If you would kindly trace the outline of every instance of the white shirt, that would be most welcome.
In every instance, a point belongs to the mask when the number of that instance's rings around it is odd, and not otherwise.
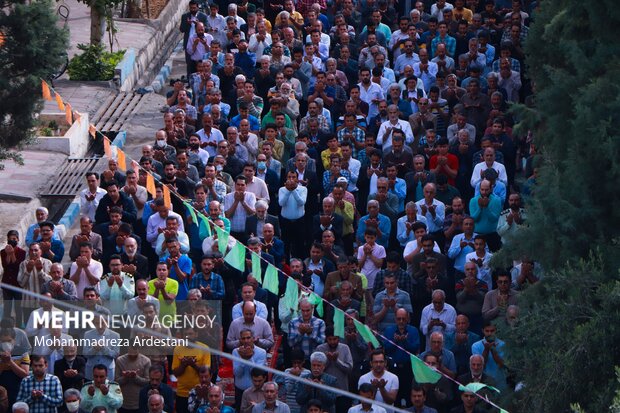
[[[99,291],[99,283],[93,286],[88,279],[83,269],[80,270],[79,279],[76,285],[77,292],[77,296],[79,300],[83,300],[84,288],[92,286],[96,288],[97,291]],[[102,264],[98,261],[91,259],[88,268],[92,276],[93,276],[100,280],[103,274],[103,268]],[[70,277],[73,276],[77,269],[77,265],[76,262],[72,262],[70,269]]]
[[[321,33],[321,36],[320,43],[325,44],[329,50],[331,43],[331,39],[329,35],[325,33]],[[306,37],[304,44],[305,43],[310,43],[311,41],[311,36],[309,33]]]
[[[210,135],[207,134],[203,128],[195,133],[200,137],[201,143],[214,143],[216,144],[225,139],[221,131],[212,126]],[[208,152],[210,157],[216,155],[216,146],[206,146],[204,149]]]
[[[488,168],[484,161],[475,165],[470,182],[471,185],[474,189],[478,183],[482,181],[481,172],[486,171]],[[492,167],[498,174],[498,179],[507,185],[507,175],[506,170],[503,164],[494,161]]]
[[[381,145],[383,150],[386,150],[392,146],[392,130],[384,141],[384,136],[386,129],[390,128],[394,128],[402,130],[405,134],[405,140],[407,144],[412,144],[414,141],[413,133],[409,122],[401,119],[397,119],[396,123],[393,123],[389,120],[382,123],[380,127],[378,132],[376,141],[377,145]]]
[[[252,300],[256,306],[256,316],[266,320],[268,316],[268,312],[267,308],[265,304],[256,300]],[[233,306],[232,311],[232,319],[234,320],[238,318],[242,318],[243,316],[242,310],[243,300]]]
[[[432,303],[423,308],[420,323],[420,329],[426,337],[426,349],[430,349],[430,336],[432,332],[439,331],[445,334],[455,331],[456,313],[455,308],[445,302],[442,311],[438,312],[435,309]],[[446,326],[445,330],[440,326],[433,327],[432,331],[428,331],[428,325],[431,319],[440,319]]]
[[[427,220],[427,233],[433,233],[439,231],[443,231],[443,225],[445,217],[445,204],[444,204],[436,199],[433,199],[432,204],[436,206],[435,215],[434,219],[430,211],[428,211],[428,204],[426,214],[422,214],[422,205],[426,205],[426,201],[424,198],[416,202],[417,208],[417,214],[425,216]]]
[[[253,181],[248,183],[247,182],[246,190],[255,194],[257,200],[264,200],[269,203],[270,202],[270,198],[267,186],[264,180],[258,177],[254,176]]]
[[[259,59],[263,54],[265,48],[272,44],[271,34],[267,33],[265,34],[265,38],[262,42],[257,40],[257,33],[251,35],[248,47],[250,51],[256,54],[256,58]]]
[[[86,198],[87,195],[93,195],[87,187],[80,192],[80,214],[83,216],[88,216],[93,223],[94,221],[95,213],[100,201],[107,192],[104,188],[98,187],[95,192],[95,197],[92,201],[88,201]]]
[[[358,381],[358,389],[361,384],[366,383],[371,383],[372,380],[375,379],[381,380],[382,379],[386,381],[385,390],[389,392],[399,389],[399,381],[398,376],[386,370],[381,377],[375,377],[372,371],[369,372],[361,376]],[[375,400],[383,402],[384,401],[380,391],[376,391]]]
[[[477,278],[482,281],[486,283],[489,291],[492,289],[492,270],[489,264],[493,254],[487,251],[486,250],[484,257],[482,257],[483,266],[477,266]],[[476,260],[479,258],[475,251],[467,254],[465,258],[465,263],[469,262],[472,260]]]
[[[166,228],[166,218],[162,218],[159,213],[155,213],[149,217],[147,224],[147,228],[146,233],[147,241],[150,242],[153,248],[156,248],[158,235],[159,235],[158,228]],[[184,226],[182,217],[178,214],[172,211],[168,211],[168,216],[172,216],[177,218],[178,224],[178,231],[184,232]]]
[[[197,152],[193,150],[188,150],[189,154],[197,154],[201,162],[206,166],[208,162],[210,156],[208,152],[202,148],[198,148]]]
[[[361,81],[358,85],[360,88],[360,99],[365,102],[369,105],[369,111],[367,119],[370,120],[379,113],[378,108],[378,104],[373,102],[373,100],[378,99],[383,99],[385,98],[382,87],[372,81],[367,90]]]
[[[350,158],[348,161],[348,171],[350,172],[351,178],[348,183],[347,190],[352,193],[358,191],[358,189],[356,185],[359,177],[361,167],[361,163],[358,159]]]
[[[386,413],[386,411],[383,407],[379,406],[371,405],[371,406],[370,410],[366,411],[363,408],[361,404],[349,408],[348,413]]]

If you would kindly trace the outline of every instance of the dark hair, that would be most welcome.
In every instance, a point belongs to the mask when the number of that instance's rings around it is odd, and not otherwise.
[[[387,256],[387,263],[396,263],[400,265],[401,260],[400,257],[401,256],[398,252],[394,251],[391,251]]]
[[[54,230],[55,226],[51,221],[44,221],[40,223],[39,224],[39,228],[48,227],[53,230]]]
[[[97,172],[89,171],[90,172],[86,172],[85,176],[88,178],[90,176],[95,176],[96,179],[99,180],[99,174]]]
[[[96,370],[104,370],[107,374],[108,370],[108,367],[103,364],[97,364],[93,367],[93,371]]]
[[[358,393],[374,393],[374,388],[371,383],[365,382],[359,385]]]
[[[267,372],[264,370],[260,368],[254,367],[251,371],[251,377],[258,377],[260,376],[267,377]]]

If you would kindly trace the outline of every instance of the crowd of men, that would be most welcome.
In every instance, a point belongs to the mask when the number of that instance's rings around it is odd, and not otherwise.
[[[518,292],[541,279],[542,268],[526,256],[507,269],[490,266],[492,256],[527,222],[526,202],[535,185],[534,148],[529,137],[514,136],[509,106],[516,102],[533,105],[523,49],[536,2],[516,0],[393,1],[389,0],[284,0],[199,3],[191,0],[181,23],[188,75],[175,81],[166,96],[168,107],[152,145],[145,145],[139,157],[140,173],[122,170],[113,158],[103,174],[88,173],[81,200],[80,232],[63,243],[42,207],[24,238],[12,230],[2,251],[4,315],[0,325],[0,412],[173,413],[256,413],[385,412],[382,408],[311,385],[315,382],[416,412],[478,412],[494,410],[470,391],[459,391],[455,383],[482,382],[504,391],[514,386],[500,336],[518,320]],[[144,337],[151,333],[188,339],[191,344],[164,349],[35,345],[37,338],[87,338]],[[37,328],[33,315],[59,311],[60,302],[76,302],[97,314],[95,329]],[[222,305],[216,329],[166,326],[157,322],[165,316],[214,314],[213,302]],[[221,332],[221,349],[254,364],[233,362],[234,401],[225,403],[227,362],[210,354],[206,343]],[[150,332],[115,332],[106,323],[107,315],[144,315]],[[270,264],[279,268],[278,293],[264,289],[249,251],[261,256],[260,273]],[[412,372],[410,353],[443,374],[437,383],[417,383]],[[223,260],[238,242],[248,248],[243,272]],[[358,319],[378,333],[379,349],[367,344],[353,321]],[[293,309],[283,298],[288,276],[300,285]],[[261,368],[280,349],[273,365],[287,374],[270,376]],[[344,337],[339,337],[334,318],[336,308],[345,312]],[[311,292],[324,299],[322,315],[314,307]],[[147,192],[148,173],[154,177],[156,197]],[[173,194],[170,205],[162,194],[166,185]],[[219,241],[215,225],[231,235]],[[201,223],[200,214],[209,218],[210,232]],[[66,254],[71,261],[69,269],[60,265]]]

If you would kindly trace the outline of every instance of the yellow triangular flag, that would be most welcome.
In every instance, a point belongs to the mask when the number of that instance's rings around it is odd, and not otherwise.
[[[43,80],[42,81],[42,96],[45,100],[49,101],[53,100],[48,84]]]
[[[146,188],[153,198],[157,197],[156,196],[156,189],[154,180],[153,176],[149,173],[147,173],[146,180]]]
[[[126,157],[124,152],[119,148],[117,148],[117,162],[120,169],[124,172],[127,170],[126,163]]]
[[[64,111],[65,111],[65,106],[61,97],[57,92],[55,95],[55,99],[57,103],[59,110]]]
[[[65,106],[65,113],[66,119],[68,124],[71,125],[73,124],[73,119],[72,108],[70,104],[71,103],[66,103]]]
[[[93,138],[94,140],[96,137],[97,131],[96,127],[92,124],[90,124],[88,129],[89,133]]]
[[[106,157],[110,158],[112,157],[112,153],[110,141],[107,137],[104,137],[104,142],[103,140],[104,146],[104,153]]]
[[[170,210],[172,210],[171,198],[170,191],[167,185],[164,185],[163,188],[163,198],[165,206]]]

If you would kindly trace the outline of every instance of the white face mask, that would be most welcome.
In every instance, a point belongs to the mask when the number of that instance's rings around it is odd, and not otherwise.
[[[75,402],[70,402],[66,403],[67,410],[72,413],[77,412],[79,408],[80,402],[78,401],[73,401]]]
[[[164,140],[157,140],[156,143],[157,146],[162,148],[166,146],[166,141]]]
[[[0,349],[4,352],[6,352],[11,353],[14,347],[14,344],[11,342],[4,342],[0,344]]]
[[[223,170],[223,166],[221,165],[216,165],[216,171],[221,172]]]

